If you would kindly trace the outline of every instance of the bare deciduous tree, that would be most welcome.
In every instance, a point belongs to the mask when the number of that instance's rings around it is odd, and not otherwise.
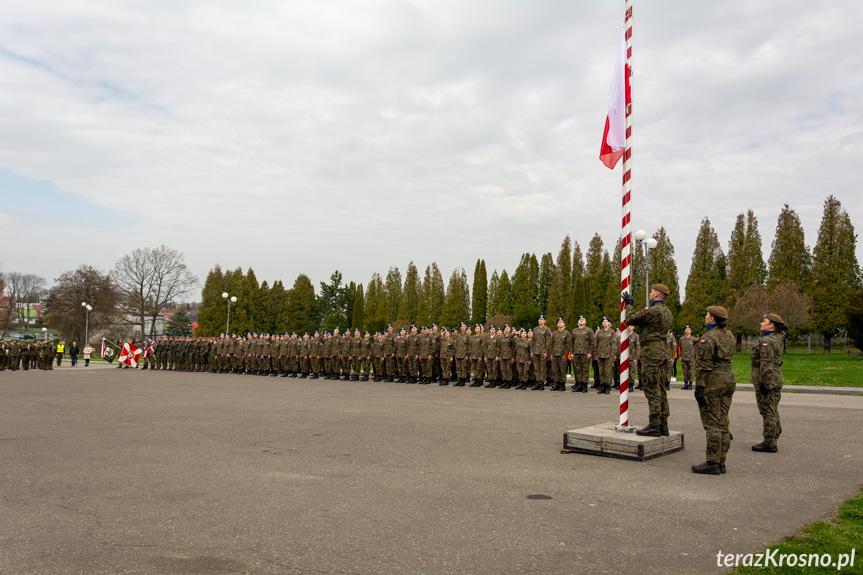
[[[18,272],[9,272],[6,276],[7,290],[11,298],[11,303],[14,307],[12,312],[13,316],[21,320],[24,326],[25,330],[29,329],[30,321],[30,313],[34,305],[39,303],[41,294],[42,296],[46,290],[46,279],[34,274],[26,274]]]
[[[154,336],[157,316],[162,309],[191,292],[198,284],[198,279],[186,266],[183,252],[162,245],[156,248],[137,249],[121,258],[115,265],[113,276],[121,296],[121,304],[128,315],[135,317],[140,326],[142,336]],[[150,319],[150,330],[147,334],[146,323]]]
[[[50,291],[46,321],[50,327],[56,329],[68,340],[84,341],[85,323],[88,314],[81,303],[87,303],[93,308],[89,315],[89,324],[90,334],[97,333],[100,329],[109,328],[117,323],[121,315],[117,308],[119,297],[115,286],[110,276],[90,266],[84,265],[73,271],[67,271],[55,280],[56,284]]]

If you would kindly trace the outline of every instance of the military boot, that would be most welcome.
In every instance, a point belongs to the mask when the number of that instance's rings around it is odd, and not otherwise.
[[[651,426],[653,425],[649,425],[636,431],[636,434],[641,436],[656,437],[661,437],[661,431],[659,427]]]
[[[693,465],[691,468],[693,473],[702,474],[720,475],[721,471],[720,464],[705,461],[705,462],[699,465]]]
[[[669,436],[669,429],[667,423],[661,423],[659,427],[661,436]]]
[[[776,445],[765,442],[762,442],[751,447],[752,451],[759,452],[775,453],[779,450]]]

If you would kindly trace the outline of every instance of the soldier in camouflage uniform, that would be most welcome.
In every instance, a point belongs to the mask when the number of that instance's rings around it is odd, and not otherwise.
[[[474,333],[469,340],[469,354],[471,358],[471,369],[474,380],[469,387],[478,387],[482,385],[488,371],[490,371],[490,367],[487,362],[484,351],[488,337],[487,335],[483,333],[484,327],[480,324],[476,324],[474,328]]]
[[[683,390],[692,389],[694,379],[695,353],[698,339],[692,335],[692,330],[690,326],[685,326],[684,335],[679,339],[680,359],[681,367],[683,372],[684,384]]]
[[[783,383],[781,367],[783,363],[784,343],[784,333],[788,327],[777,313],[767,313],[760,325],[762,336],[751,351],[751,381],[755,389],[758,408],[763,420],[763,442],[752,446],[752,451],[774,453],[778,451],[777,442],[782,430],[778,409]]]
[[[633,384],[636,379],[636,372],[638,369],[640,357],[640,341],[639,334],[630,327],[629,343],[630,379],[630,390],[634,388]],[[642,389],[641,383],[634,389]]]
[[[572,335],[566,328],[565,322],[563,318],[557,319],[557,331],[552,332],[550,344],[551,368],[552,391],[565,391],[567,372],[568,357],[572,350]]]
[[[533,330],[532,357],[532,361],[534,365],[536,384],[530,389],[535,390],[544,390],[548,375],[548,366],[551,331],[546,325],[546,319],[544,315],[539,315],[538,324]]]
[[[668,363],[665,345],[665,336],[673,324],[673,315],[664,302],[670,291],[664,284],[654,284],[649,295],[651,306],[638,311],[634,310],[634,299],[631,294],[625,292],[622,297],[626,303],[626,324],[640,327],[641,341],[640,378],[649,407],[649,425],[636,431],[638,435],[658,437],[669,434],[667,421],[670,414],[664,382]]]
[[[500,335],[495,325],[491,325],[488,333],[483,340],[483,352],[484,362],[486,366],[488,383],[484,386],[487,388],[493,388],[497,386],[500,376]],[[481,380],[477,386],[481,386]]]
[[[574,376],[575,382],[571,392],[581,392],[585,393],[588,391],[589,373],[590,362],[593,356],[592,353],[595,346],[595,334],[586,324],[587,322],[585,316],[579,316],[578,325],[572,332],[572,361],[574,369]]]
[[[732,360],[736,344],[735,337],[725,328],[728,314],[724,307],[717,306],[709,306],[705,317],[706,333],[699,339],[696,354],[696,381],[695,398],[698,403],[702,422],[707,436],[706,461],[699,465],[692,466],[693,473],[718,475],[725,472],[725,459],[732,439],[729,427],[729,412],[733,394],[736,388],[736,381],[732,366]]]
[[[608,317],[602,317],[602,328],[596,335],[594,354],[598,361],[599,373],[601,383],[597,393],[600,394],[609,394],[613,380],[613,369],[615,358],[619,353],[619,346],[615,342],[615,332],[612,328],[612,324]]]
[[[440,350],[440,361],[441,379],[439,383],[440,386],[449,385],[450,380],[454,379],[455,361],[455,343],[448,329],[444,327],[441,331]]]
[[[455,340],[454,344],[455,348],[455,364],[457,376],[457,383],[453,386],[464,386],[470,377],[470,335],[466,325],[463,321],[460,325],[460,333],[452,335]]]
[[[677,341],[673,332],[669,329],[666,339],[666,344],[668,355],[668,367],[665,386],[666,390],[670,390],[670,384],[676,363],[677,357]]]

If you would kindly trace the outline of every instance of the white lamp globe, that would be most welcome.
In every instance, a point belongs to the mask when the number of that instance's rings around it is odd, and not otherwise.
[[[636,231],[634,236],[637,241],[642,241],[647,237],[647,233],[644,229],[640,229]]]
[[[648,248],[648,249],[652,249],[656,247],[657,245],[657,241],[655,238],[651,237],[651,238],[646,239],[645,243]]]

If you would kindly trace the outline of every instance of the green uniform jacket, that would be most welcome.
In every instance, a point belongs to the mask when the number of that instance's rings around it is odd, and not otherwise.
[[[781,389],[783,385],[783,379],[781,368],[783,363],[784,339],[780,333],[775,332],[762,336],[751,351],[751,384],[756,385],[764,385],[768,390]]]

